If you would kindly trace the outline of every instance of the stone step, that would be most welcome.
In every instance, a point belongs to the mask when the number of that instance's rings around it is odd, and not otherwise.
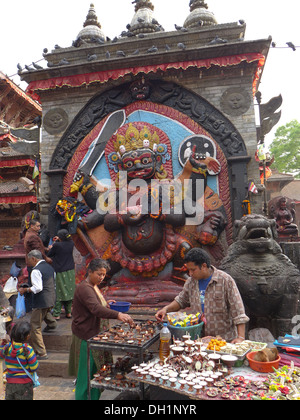
[[[48,359],[44,360],[39,360],[38,376],[44,378],[54,377],[63,378],[70,378],[68,372],[69,352],[48,352]]]
[[[52,351],[57,352],[69,352],[71,345],[72,340],[72,336],[71,334],[61,335],[61,332],[59,331],[54,330],[53,332],[49,333],[43,333],[43,340],[48,353]]]

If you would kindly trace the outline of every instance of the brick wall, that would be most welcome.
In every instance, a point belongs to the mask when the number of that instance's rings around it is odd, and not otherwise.
[[[17,243],[20,239],[20,232],[21,228],[19,227],[10,227],[4,228],[6,227],[0,227],[0,250],[2,250],[4,246],[8,245],[12,246]]]

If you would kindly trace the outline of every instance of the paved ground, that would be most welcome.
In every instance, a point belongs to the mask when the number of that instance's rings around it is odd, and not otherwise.
[[[75,392],[74,379],[54,378],[39,378],[41,385],[34,390],[34,400],[53,400],[51,401],[60,400],[75,400]],[[113,400],[119,393],[105,390],[101,396],[101,400]],[[0,396],[0,400],[5,400],[5,395],[4,390]]]

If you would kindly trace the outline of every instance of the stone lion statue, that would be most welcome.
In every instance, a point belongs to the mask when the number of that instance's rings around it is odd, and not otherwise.
[[[235,221],[233,234],[234,242],[229,248],[227,256],[223,259],[220,268],[230,274],[236,282],[244,302],[247,314],[250,318],[249,329],[256,328],[268,328],[275,337],[281,336],[291,332],[293,326],[293,318],[297,313],[300,288],[300,272],[287,256],[283,254],[280,246],[275,240],[277,236],[275,219],[268,219],[261,215],[253,214],[244,216],[241,220]]]

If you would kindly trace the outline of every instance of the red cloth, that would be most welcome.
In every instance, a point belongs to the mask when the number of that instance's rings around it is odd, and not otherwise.
[[[294,362],[294,366],[299,367],[300,367],[300,361],[299,357],[293,356],[292,356],[285,354],[280,353],[281,360],[280,360],[279,364],[280,366],[284,366],[286,365],[290,366],[290,365],[292,361]]]
[[[12,160],[0,160],[0,168],[13,167],[27,166],[34,167],[34,161],[30,159],[16,159]]]
[[[116,80],[128,74],[136,75],[140,73],[147,74],[151,72],[155,73],[159,71],[165,72],[169,69],[181,69],[185,70],[190,67],[205,68],[209,68],[214,65],[224,67],[237,65],[244,61],[249,63],[257,61],[258,64],[256,74],[253,83],[253,90],[255,91],[257,82],[260,76],[261,70],[265,62],[265,57],[259,53],[250,53],[238,55],[228,56],[197,60],[169,63],[164,63],[156,65],[140,66],[113,70],[68,76],[59,77],[43,80],[38,80],[30,83],[26,89],[26,93],[36,100],[39,100],[38,91],[47,90],[64,87],[79,87],[83,85],[88,85],[95,82],[105,83],[109,80]]]
[[[0,197],[0,203],[3,204],[17,204],[36,203],[37,201],[37,200],[36,196],[32,195],[27,195],[29,196],[14,196]]]

